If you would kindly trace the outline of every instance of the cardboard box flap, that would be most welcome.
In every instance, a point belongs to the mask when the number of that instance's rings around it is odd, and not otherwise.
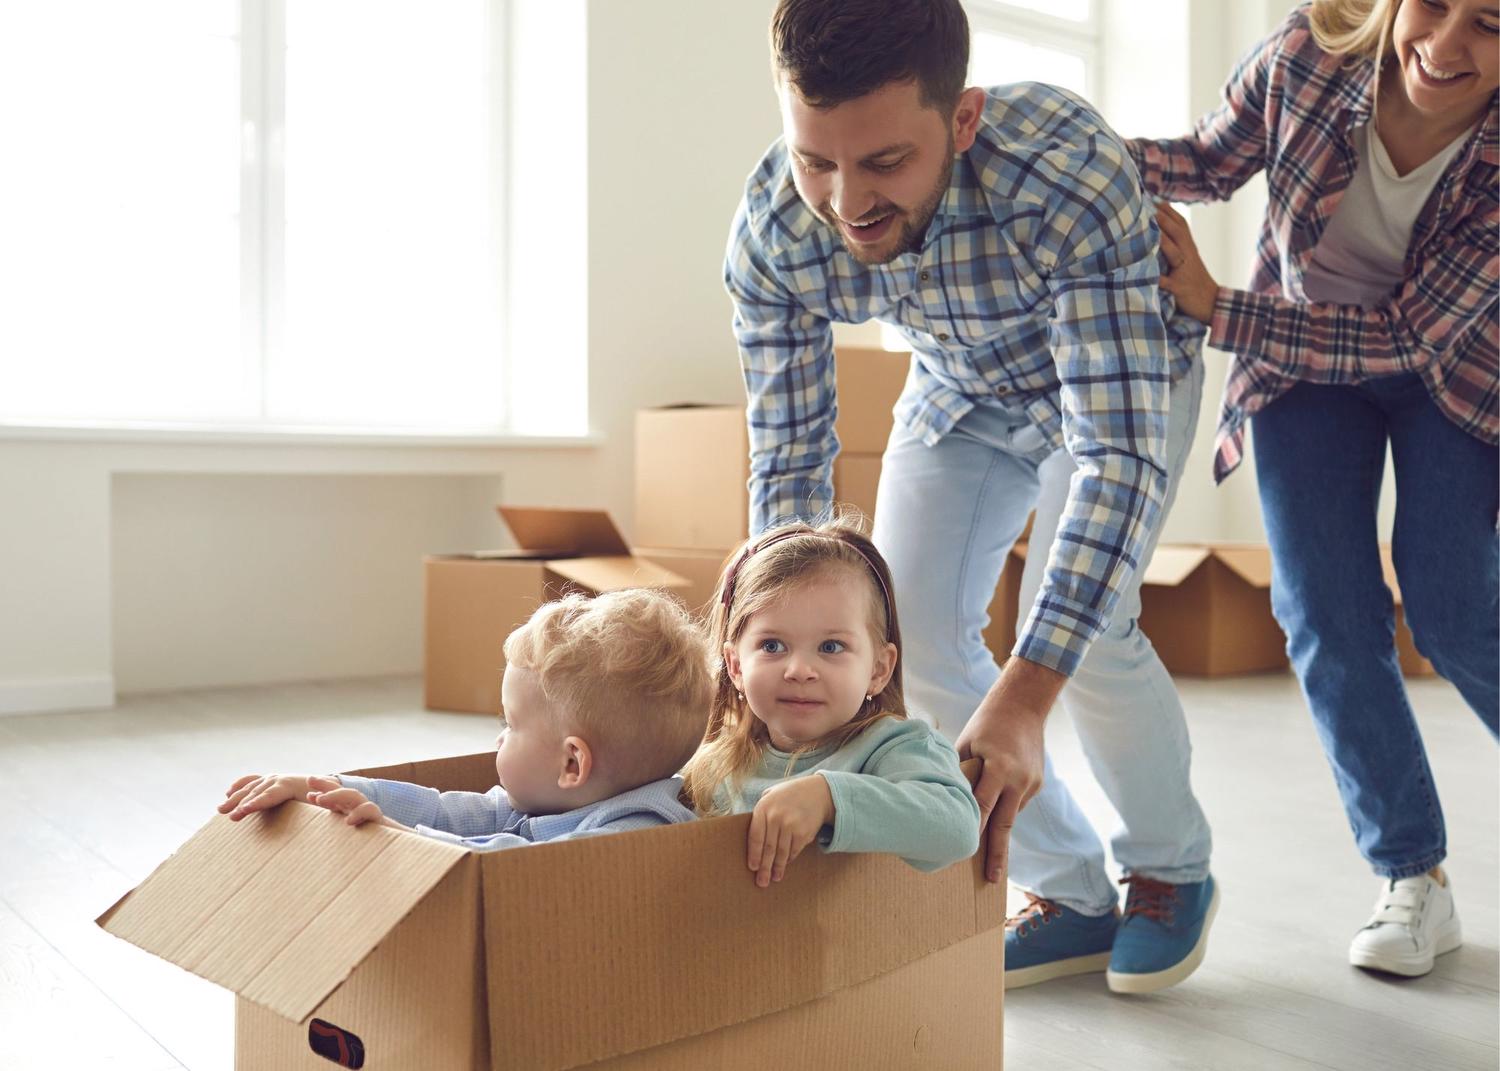
[[[1176,546],[1158,545],[1144,572],[1142,583],[1163,586],[1176,586],[1186,580],[1211,554],[1210,548],[1198,546]]]
[[[308,1016],[452,868],[470,858],[463,849],[370,824],[353,831],[329,812],[295,801],[236,823],[216,816],[136,888],[101,915],[96,922],[107,931],[297,1023]]]
[[[766,889],[756,887],[744,861],[748,814],[482,856],[486,943],[493,1067],[573,1068],[760,1018],[862,983],[982,932],[1004,926],[1004,886],[986,884],[976,859],[962,862],[935,874],[923,874],[890,855],[832,855],[810,847],[789,867],[784,881]],[[588,1030],[577,1030],[578,1010],[587,1008]],[[525,1001],[504,998],[503,993],[527,992]]]
[[[629,552],[626,542],[606,512],[598,510],[508,507],[502,506],[496,508],[521,548],[529,550],[543,550],[558,556],[599,555],[628,556]]]
[[[1243,546],[1221,546],[1214,548],[1214,554],[1229,568],[1253,587],[1265,589],[1270,587],[1272,578],[1272,567],[1269,549],[1265,547]]]
[[[632,557],[609,556],[605,557],[586,557],[549,561],[547,566],[551,571],[568,580],[597,593],[643,587],[670,589],[682,589],[690,586],[687,579],[655,563]]]

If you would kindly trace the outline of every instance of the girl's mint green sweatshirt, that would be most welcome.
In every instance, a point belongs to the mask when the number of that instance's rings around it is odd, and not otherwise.
[[[728,785],[720,787],[716,801],[734,813],[749,812],[768,788],[790,777],[820,775],[827,781],[836,811],[833,824],[822,829],[818,841],[829,852],[891,852],[921,871],[935,871],[974,854],[979,844],[979,808],[952,744],[923,721],[887,717],[879,720],[842,747],[793,754],[768,746],[760,764],[734,792]]]

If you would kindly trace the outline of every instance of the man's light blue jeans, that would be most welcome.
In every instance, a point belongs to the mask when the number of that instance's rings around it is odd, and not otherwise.
[[[978,406],[930,448],[898,424],[890,438],[882,466],[873,538],[893,569],[904,647],[907,705],[954,741],[1000,674],[981,636],[1002,566],[1034,506],[1036,511],[1021,591],[1020,616],[1023,623],[1040,585],[1075,467],[1066,450],[1053,451],[1023,413],[998,406]],[[1122,595],[1109,628],[1098,637],[1061,694],[1094,775],[1122,819],[1110,842],[1116,859],[1126,872],[1173,883],[1199,882],[1207,876],[1212,837],[1189,783],[1190,747],[1183,710],[1170,678],[1136,620],[1140,611],[1139,572]],[[1091,916],[1111,912],[1118,898],[1107,871],[1102,843],[1047,757],[1042,790],[1021,811],[1011,836],[1009,880],[1021,888]],[[1171,506],[1191,446],[1201,398],[1203,370],[1201,360],[1172,387],[1168,441],[1169,487],[1163,517]]]

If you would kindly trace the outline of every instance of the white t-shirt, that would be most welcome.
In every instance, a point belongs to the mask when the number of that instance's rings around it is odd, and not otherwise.
[[[1463,133],[1431,159],[1403,176],[1399,176],[1371,122],[1355,128],[1354,140],[1358,158],[1357,170],[1320,238],[1304,276],[1304,290],[1308,300],[1375,307],[1405,279],[1404,262],[1414,223],[1450,161],[1456,156],[1472,131]]]

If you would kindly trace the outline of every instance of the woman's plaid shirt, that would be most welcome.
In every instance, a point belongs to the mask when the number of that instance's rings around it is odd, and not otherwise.
[[[896,409],[897,421],[930,444],[941,438],[976,404],[1003,405],[1026,415],[1048,443],[1067,447],[1079,465],[1038,600],[1016,646],[1017,655],[1070,674],[1109,616],[1159,517],[1167,480],[1164,457],[1169,386],[1194,360],[1203,330],[1179,317],[1164,324],[1154,215],[1121,143],[1084,102],[1051,86],[1022,84],[991,90],[975,144],[956,159],[951,181],[919,249],[875,267],[857,263],[795,192],[784,143],[777,141],[751,175],[730,235],[725,270],[749,401],[752,531],[784,518],[819,516],[831,503],[830,468],[838,449],[831,323],[876,319],[897,326],[916,353],[910,378]]]
[[[1377,307],[1308,303],[1303,278],[1315,247],[1358,166],[1351,132],[1373,115],[1374,65],[1324,53],[1312,38],[1305,5],[1241,61],[1229,78],[1222,106],[1198,122],[1191,136],[1175,140],[1126,142],[1150,194],[1185,202],[1223,200],[1258,171],[1265,170],[1269,199],[1249,291],[1220,288],[1210,327],[1210,344],[1235,355],[1222,398],[1214,467],[1220,481],[1242,460],[1244,421],[1299,381],[1341,385],[1399,373],[1418,372],[1439,408],[1459,427],[1486,442],[1497,443],[1497,380],[1500,376],[1500,335],[1497,328],[1500,281],[1497,133],[1500,123],[1496,102],[1446,170],[1413,227],[1404,282]]]

